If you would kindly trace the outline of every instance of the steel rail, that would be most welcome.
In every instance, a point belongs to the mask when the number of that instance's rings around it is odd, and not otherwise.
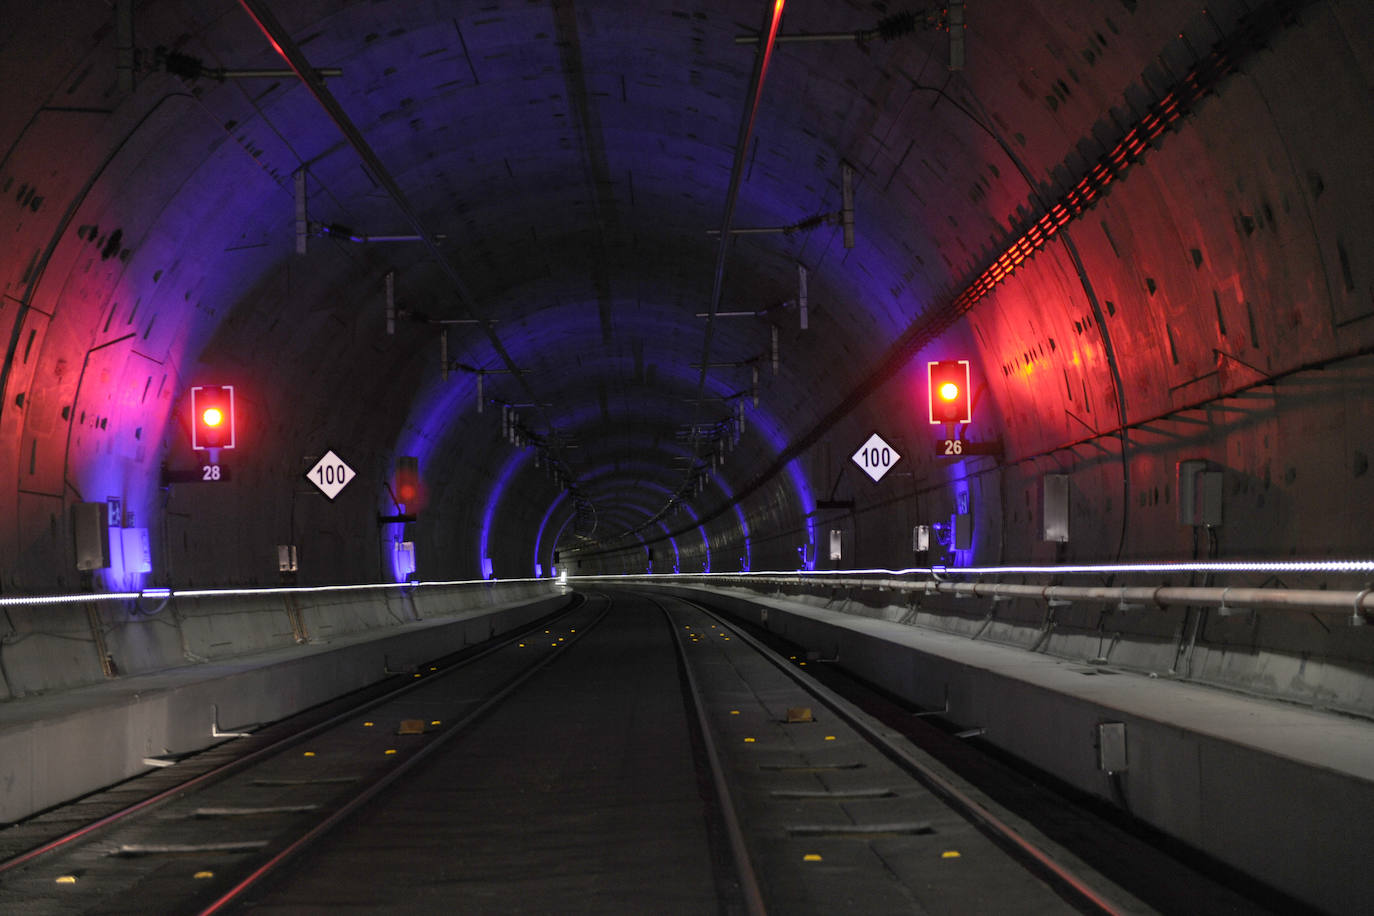
[[[680,669],[686,679],[690,697],[702,738],[703,749],[708,759],[722,817],[724,822],[747,911],[753,916],[763,916],[767,912],[758,878],[753,866],[732,796],[724,765],[714,739],[699,686],[693,672],[680,634],[670,611],[653,596],[644,596],[662,611],[672,631]]]
[[[562,658],[565,652],[551,652],[509,682],[461,719],[443,731],[421,749],[400,762],[382,778],[367,787],[304,834],[293,841],[255,869],[200,912],[201,916],[209,916],[238,901],[240,895],[289,860],[293,859],[308,847],[415,768],[454,738],[483,717],[556,659]],[[580,629],[565,646],[570,647],[595,628],[609,614],[614,598],[603,594],[607,607],[588,625]]]
[[[1014,828],[920,760],[902,740],[871,720],[847,700],[799,670],[743,630],[702,605],[685,598],[676,598],[725,626],[760,655],[828,708],[879,750],[904,769],[948,805],[966,817],[992,839],[1007,848],[1042,877],[1061,890],[1061,896],[1067,893],[1094,912],[1122,916],[1126,911],[1089,886],[1084,879],[1022,835]]]
[[[363,712],[410,692],[430,686],[436,679],[456,672],[524,637],[524,633],[539,623],[517,631],[474,654],[439,671],[431,677],[414,680],[401,687],[369,700],[303,730],[284,737],[142,800],[41,844],[27,851],[0,862],[0,875],[120,822],[144,810],[161,805],[189,792],[224,779],[250,767],[256,763],[339,725]],[[561,617],[580,608],[584,602],[576,601],[557,615]]]

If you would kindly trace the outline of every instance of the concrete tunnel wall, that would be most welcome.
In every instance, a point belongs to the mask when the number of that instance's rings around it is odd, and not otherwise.
[[[797,457],[801,485],[780,477],[744,502],[750,547],[732,511],[705,524],[717,564],[790,567],[817,530],[844,529],[858,567],[907,561],[910,525],[946,518],[966,488],[976,517],[973,560],[1353,554],[1366,548],[1357,516],[1370,482],[1365,352],[1370,334],[1369,185],[1368,67],[1356,50],[1367,36],[1367,15],[1357,3],[1310,3],[1272,29],[1272,39],[1177,123],[1079,219],[979,303],[961,333],[922,355],[973,354],[980,407],[966,437],[1002,441],[1006,460],[935,461],[914,364]],[[103,109],[10,105],[4,183],[17,219],[6,262],[8,352],[2,425],[11,529],[0,541],[9,589],[20,593],[73,587],[68,507],[75,501],[121,497],[125,524],[150,528],[158,579],[182,585],[272,582],[276,543],[298,543],[308,581],[363,581],[385,572],[391,536],[415,539],[425,572],[441,577],[483,574],[472,532],[485,529],[499,575],[532,574],[536,527],[559,490],[527,461],[515,471],[493,520],[482,517],[509,445],[459,424],[433,425],[419,405],[471,398],[472,378],[443,389],[431,361],[378,337],[376,274],[384,256],[319,244],[305,269],[260,238],[277,236],[286,184],[281,145],[271,149],[212,116],[202,83]],[[948,213],[959,243],[938,253],[952,273],[981,257],[963,238],[983,237],[990,253],[1012,235],[1030,200],[1049,203],[1215,40],[1241,29],[1240,11],[1129,8],[1029,18],[1037,28],[1078,30],[1085,46],[1037,76],[1053,89],[1039,96],[1027,82],[998,100],[1020,99],[1017,118],[1039,131],[981,133],[968,111],[938,109],[943,127],[976,169],[965,178],[945,155],[922,168],[948,174],[934,185],[911,174],[891,141],[866,162],[865,175],[889,175],[882,196],[866,192],[871,221],[848,269],[895,277],[899,261],[912,265],[892,290],[935,283],[927,257],[897,254],[913,228]],[[194,466],[184,442],[184,390],[210,376],[238,381],[242,438],[229,488],[159,487],[160,464]],[[1226,520],[1206,544],[1174,521],[1174,464],[1201,457],[1227,473]],[[427,513],[409,534],[359,521],[389,509],[384,489],[394,454],[426,450]],[[48,42],[53,53],[15,76],[14,98],[42,99],[74,59],[112,66],[102,11],[90,14],[89,39]],[[815,271],[816,300],[866,302],[843,316],[843,340],[881,339],[908,320],[840,274]],[[1063,548],[1038,539],[1036,489],[1046,471],[1072,476],[1073,537]],[[361,475],[339,502],[326,504],[299,479],[306,458],[337,444]],[[902,449],[904,466],[880,489],[847,467],[848,452],[873,428]],[[814,404],[786,397],[767,407],[781,436],[755,452],[775,451],[814,417]],[[1006,20],[986,16],[970,38],[993,47],[1016,45]],[[977,80],[1016,78],[1016,59],[985,56]],[[784,200],[787,176],[773,168],[759,175],[762,199]],[[12,40],[43,41],[53,21],[30,13]],[[683,533],[679,562],[704,568],[705,542]],[[815,498],[854,498],[853,515],[812,514]],[[108,96],[109,80],[67,82],[67,96]],[[786,126],[800,100],[783,93],[765,115]],[[819,376],[789,359],[782,372],[823,387],[833,357]],[[921,128],[917,113],[885,113],[898,136]],[[721,475],[747,481],[758,459],[742,458]],[[981,218],[970,229],[953,216],[972,205]],[[282,106],[306,117],[309,104],[295,93]],[[568,531],[557,511],[547,528]]]

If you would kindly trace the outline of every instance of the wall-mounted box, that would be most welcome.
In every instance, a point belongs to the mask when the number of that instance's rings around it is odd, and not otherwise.
[[[110,567],[110,555],[108,537],[109,508],[105,502],[81,502],[72,505],[72,519],[75,547],[76,569],[84,571]]]
[[[1049,542],[1067,543],[1069,539],[1069,474],[1047,474],[1042,477],[1041,497],[1042,540]]]
[[[143,527],[116,528],[120,536],[123,568],[126,573],[148,573],[152,571],[150,542],[148,529]]]
[[[1125,722],[1104,722],[1097,725],[1098,768],[1110,774],[1125,771],[1127,767],[1126,732]]]
[[[277,545],[277,552],[279,568],[279,572],[298,572],[298,567],[297,550],[296,545]]]
[[[1220,470],[1208,470],[1209,462],[1198,458],[1178,462],[1177,471],[1178,515],[1180,525],[1215,527],[1221,526],[1222,518],[1224,475]]]

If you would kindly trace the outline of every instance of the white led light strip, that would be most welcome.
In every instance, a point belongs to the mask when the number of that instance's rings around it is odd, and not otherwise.
[[[791,570],[732,572],[655,574],[655,577],[765,577],[772,576],[825,577],[926,575],[936,577],[1029,574],[1055,575],[1066,574],[1211,572],[1314,573],[1374,573],[1374,560],[1322,560],[1312,561],[1201,562],[1038,566],[946,567],[916,567],[900,569],[874,568],[835,570]],[[623,574],[618,576],[572,576],[586,579],[640,577],[646,574]]]

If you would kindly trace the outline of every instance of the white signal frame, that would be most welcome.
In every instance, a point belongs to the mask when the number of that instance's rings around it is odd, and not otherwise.
[[[195,386],[191,388],[191,431],[192,449],[200,451],[208,451],[212,449],[235,449],[236,441],[235,398],[233,385],[206,386]],[[204,445],[200,444],[198,432],[200,411],[198,403],[198,393],[212,387],[228,392],[228,407],[229,411],[228,422],[229,442],[218,446]]]
[[[972,399],[970,375],[970,361],[965,359],[958,360],[945,360],[927,361],[928,400],[929,422],[934,425],[938,425],[951,422],[958,423],[971,423],[971,407]],[[937,419],[934,414],[934,407],[936,398],[933,375],[934,369],[939,363],[957,362],[963,369],[963,390],[966,394],[964,414],[962,418],[952,421]]]

